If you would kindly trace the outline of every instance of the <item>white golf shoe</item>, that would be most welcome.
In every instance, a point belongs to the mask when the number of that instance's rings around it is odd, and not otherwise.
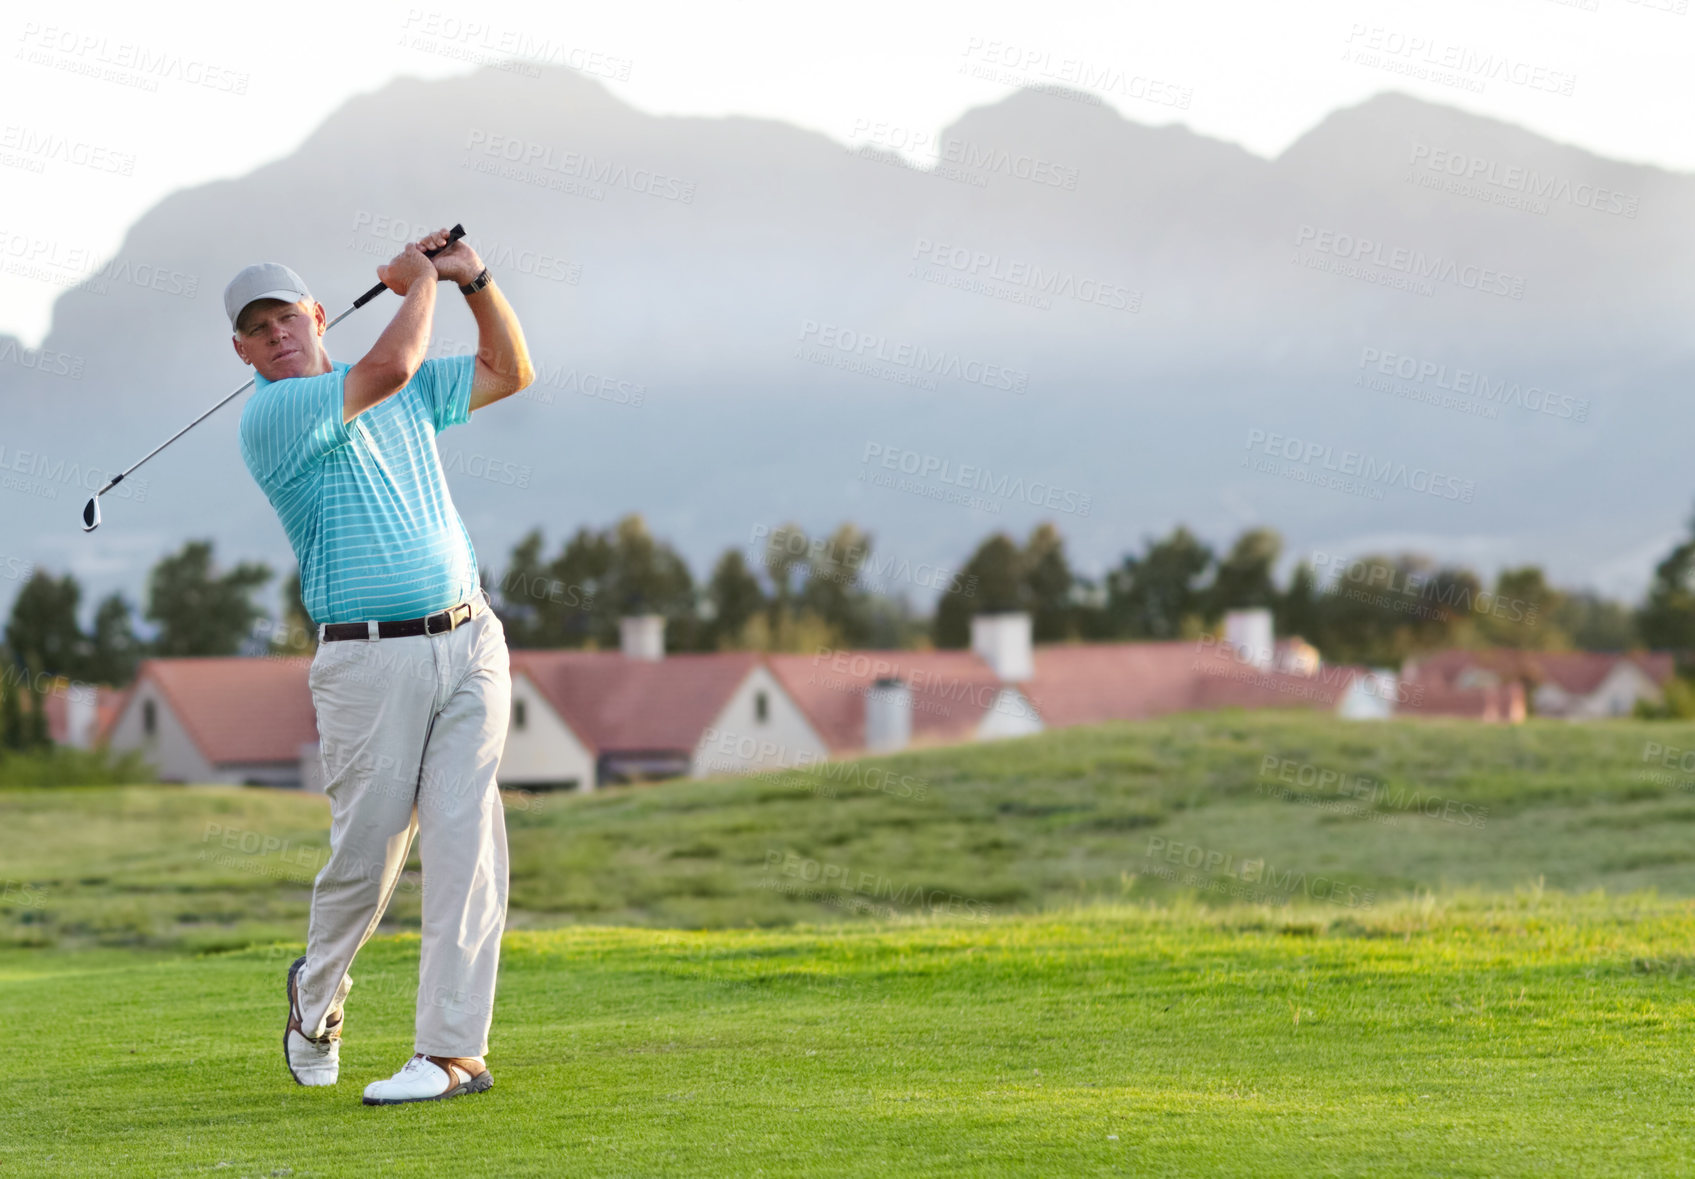
[[[492,1078],[481,1057],[431,1057],[418,1052],[391,1079],[370,1083],[363,1092],[363,1103],[369,1105],[384,1105],[447,1099],[464,1094],[486,1091],[492,1086]]]
[[[292,964],[287,979],[288,1015],[284,1035],[285,1060],[293,1078],[302,1086],[327,1086],[337,1083],[339,1072],[339,1046],[342,1018],[338,1012],[327,1023],[325,1033],[319,1039],[311,1039],[304,1034],[298,1005],[296,981],[298,973],[307,960],[303,955]]]

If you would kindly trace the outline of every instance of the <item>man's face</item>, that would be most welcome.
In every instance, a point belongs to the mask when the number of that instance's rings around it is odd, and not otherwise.
[[[233,344],[238,355],[268,381],[322,374],[331,370],[321,342],[327,321],[321,304],[308,300],[288,304],[275,299],[261,299],[249,304],[238,318]]]

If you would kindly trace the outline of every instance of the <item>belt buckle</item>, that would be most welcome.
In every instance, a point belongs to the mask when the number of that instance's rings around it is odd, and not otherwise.
[[[367,641],[372,642],[378,641],[380,637],[379,630],[379,623],[374,620],[367,620]]]
[[[471,607],[469,603],[462,603],[456,606],[425,617],[426,634],[430,635],[449,632],[465,622],[469,621],[471,614]],[[435,618],[443,618],[444,624],[440,630],[432,630],[431,626]]]

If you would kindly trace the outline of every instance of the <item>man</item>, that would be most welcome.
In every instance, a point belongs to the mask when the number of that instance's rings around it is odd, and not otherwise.
[[[395,890],[416,832],[425,880],[414,1055],[393,1078],[366,1087],[366,1105],[432,1100],[487,1090],[493,1081],[484,1062],[508,889],[507,847],[496,777],[510,709],[509,659],[502,628],[479,587],[475,554],[443,478],[434,436],[530,383],[534,374],[517,318],[473,250],[460,239],[431,260],[423,252],[448,245],[445,230],[408,246],[377,274],[403,300],[389,325],[358,364],[332,363],[323,347],[326,314],[294,271],[275,263],[249,266],[224,291],[236,353],[258,373],[238,431],[244,461],[280,518],[299,562],[303,604],[319,629],[320,643],[309,673],[331,812],[330,857],[314,884],[306,953],[288,971],[284,1059],[300,1085],[334,1085],[352,960],[376,928]],[[478,354],[426,360],[438,280],[458,282],[478,328]]]

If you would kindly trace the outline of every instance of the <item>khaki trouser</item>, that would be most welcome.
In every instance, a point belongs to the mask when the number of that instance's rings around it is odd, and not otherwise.
[[[434,635],[321,643],[309,672],[331,812],[330,857],[314,883],[306,958],[298,983],[303,1029],[310,1036],[322,1036],[328,1016],[342,1009],[353,980],[348,972],[359,948],[375,931],[401,877],[414,833],[418,833],[423,882],[420,981],[416,1006],[415,1051],[435,1056],[482,1056],[487,1045],[508,891],[508,856],[503,811],[495,780],[510,715],[509,659],[502,625],[479,592],[473,617],[451,631]]]

